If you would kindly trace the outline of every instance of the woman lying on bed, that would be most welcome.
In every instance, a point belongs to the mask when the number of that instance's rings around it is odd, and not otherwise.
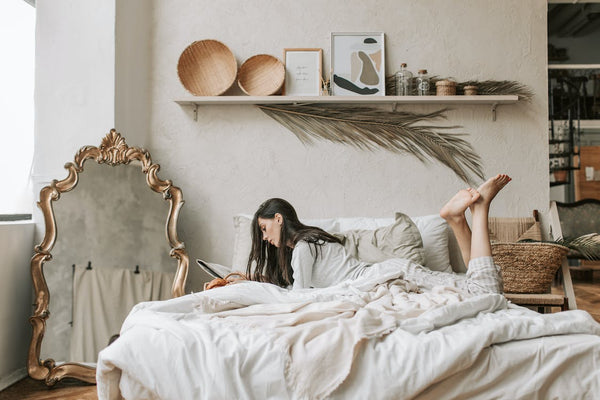
[[[358,260],[349,256],[338,238],[317,227],[306,226],[300,222],[292,205],[283,199],[273,198],[264,202],[255,213],[252,223],[252,247],[247,268],[247,274],[252,280],[265,281],[284,287],[292,286],[292,288],[328,287],[343,281],[378,272],[377,264],[372,265]],[[456,236],[465,264],[469,266],[466,275],[451,277],[459,289],[472,294],[495,293],[502,293],[502,283],[498,268],[493,261],[488,229],[488,215],[491,202],[498,193],[511,179],[508,175],[500,174],[484,182],[477,190],[470,188],[461,190],[441,209],[440,214],[448,223]],[[451,274],[432,271],[424,267],[410,263],[405,266],[411,271],[403,271],[405,277],[418,282],[446,282]],[[465,215],[467,208],[472,212],[472,230],[468,225]]]
[[[475,190],[462,190],[440,210],[460,240],[465,256],[471,259],[467,276],[430,271],[408,260],[397,258],[369,265],[348,258],[338,241],[323,231],[300,224],[292,207],[282,200],[268,200],[255,216],[253,261],[259,266],[252,278],[280,285],[252,281],[187,295],[166,301],[141,303],[133,309],[123,324],[120,338],[100,352],[97,372],[99,400],[142,399],[385,399],[582,399],[600,391],[600,326],[584,310],[542,315],[508,303],[500,294],[463,295],[464,291],[500,292],[497,270],[490,257],[486,220],[490,201],[511,179],[499,174]],[[468,207],[473,215],[472,235],[463,215]],[[278,287],[303,287],[331,286],[322,289],[288,290]],[[435,283],[442,275],[457,286]],[[421,273],[425,286],[412,278]],[[354,281],[344,280],[363,275]]]

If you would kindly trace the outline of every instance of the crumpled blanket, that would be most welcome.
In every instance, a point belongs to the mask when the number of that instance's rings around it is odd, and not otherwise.
[[[256,282],[244,282],[163,302],[141,303],[132,310],[122,327],[120,340],[127,338],[130,330],[135,341],[151,332],[149,344],[165,345],[151,350],[156,353],[157,363],[170,361],[159,352],[169,352],[168,338],[175,338],[188,348],[192,345],[204,359],[185,354],[180,355],[187,371],[175,373],[172,378],[184,382],[201,369],[211,368],[211,342],[227,331],[231,342],[231,357],[246,369],[248,360],[234,352],[241,351],[256,363],[267,362],[269,366],[283,364],[288,397],[318,399],[327,398],[346,380],[364,340],[385,337],[388,333],[399,330],[414,335],[443,329],[467,318],[473,318],[483,313],[492,313],[508,308],[503,295],[468,296],[450,286],[436,286],[426,291],[403,279],[396,267],[377,276],[344,283],[325,289],[286,290],[273,285]],[[183,398],[181,393],[189,393],[188,398],[194,398],[194,390],[182,390],[174,383],[169,386],[155,381],[165,367],[148,365],[141,369],[136,363],[135,356],[111,349],[112,345],[100,353],[97,376],[99,399],[116,399],[119,385],[121,390],[150,398]],[[465,334],[470,343],[475,343],[473,335],[487,334],[491,343],[549,335],[578,332],[600,334],[600,329],[588,315],[578,315],[570,322],[553,325],[550,321],[529,323],[525,329],[494,335],[483,327],[475,326]],[[232,393],[242,393],[253,385],[238,379],[256,379],[240,371],[240,376],[232,375]],[[236,347],[234,340],[248,341],[263,347],[258,351]],[[414,388],[403,381],[405,393],[422,390],[423,382],[415,382]],[[435,346],[447,346],[442,336]],[[120,383],[121,371],[127,379],[126,384]],[[197,387],[208,382],[193,382]],[[220,377],[223,372],[216,370],[215,376]],[[407,368],[420,368],[410,364]],[[155,368],[155,372],[143,368]]]
[[[422,293],[415,284],[396,278],[396,272],[376,279],[347,282],[318,291],[312,290],[290,291],[267,284],[255,282],[248,282],[219,289],[219,293],[203,293],[197,296],[195,307],[208,319],[223,319],[232,324],[245,328],[259,329],[275,336],[276,342],[287,356],[285,375],[289,386],[300,397],[319,399],[327,396],[343,382],[349,372],[359,344],[364,339],[382,336],[398,327],[413,332],[435,329],[436,325],[450,323],[474,312],[493,311],[507,305],[504,297],[500,295],[466,299],[465,295],[450,287],[435,287],[433,291]],[[433,311],[441,307],[446,307],[462,302],[462,306],[451,312]]]

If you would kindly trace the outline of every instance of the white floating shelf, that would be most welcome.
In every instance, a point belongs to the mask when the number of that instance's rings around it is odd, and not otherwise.
[[[188,97],[175,100],[176,104],[185,105],[252,104],[256,105],[275,104],[297,104],[325,103],[378,104],[507,104],[516,103],[519,99],[517,95],[501,95],[497,96],[487,95],[466,96],[462,95],[458,96],[218,96]]]
[[[194,106],[194,120],[197,120],[198,106],[203,105],[240,105],[244,104],[255,105],[282,104],[313,104],[317,103],[344,104],[392,104],[395,110],[398,104],[414,104],[469,105],[491,105],[492,121],[496,121],[496,109],[497,105],[516,103],[520,98],[516,95],[485,95],[467,96],[463,95],[455,96],[278,96],[205,96],[182,98],[174,101],[178,104],[184,106]]]
[[[581,69],[600,69],[600,64],[548,64],[548,69],[560,70],[567,69],[572,69],[576,70]]]
[[[600,127],[600,119],[596,120],[585,120],[581,119],[583,120],[579,120],[579,126],[577,120],[573,120],[573,124],[576,128],[578,127],[582,129],[599,129]],[[568,124],[568,120],[554,120],[555,126],[562,124]]]

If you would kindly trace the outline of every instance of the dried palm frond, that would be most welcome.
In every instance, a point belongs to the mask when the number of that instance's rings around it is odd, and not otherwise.
[[[515,81],[492,81],[494,80],[478,81],[473,80],[464,82],[457,83],[457,94],[464,94],[464,87],[471,85],[477,86],[478,93],[482,95],[517,95],[524,100],[529,101],[533,98],[534,94],[532,90],[528,86]]]
[[[577,255],[589,260],[600,260],[600,234],[594,233],[574,238],[563,238],[556,240],[557,243],[569,248],[569,249],[574,250]]]
[[[530,101],[534,95],[529,87],[516,81],[510,81],[506,80],[502,81],[487,80],[483,81],[470,80],[465,82],[457,82],[457,95],[464,95],[464,87],[470,85],[477,86],[479,95],[517,95],[524,100]],[[396,84],[394,76],[388,76],[386,79],[386,95],[394,95],[396,92]],[[447,79],[456,80],[452,78],[443,78],[436,76],[430,76],[429,95],[436,95],[436,87],[435,83],[440,80]],[[411,95],[417,95],[417,84],[416,77],[411,78]]]
[[[421,114],[401,111],[389,112],[379,109],[361,106],[352,106],[333,104],[305,104],[303,105],[258,105],[261,110],[290,130],[305,144],[312,144],[315,139],[327,140],[369,150],[381,148],[398,153],[409,153],[425,163],[429,159],[435,159],[448,167],[465,182],[472,183],[471,174],[483,180],[480,158],[468,142],[461,138],[464,134],[444,132],[460,126],[432,126],[424,123],[445,118],[444,112],[448,109],[442,109],[431,113]]]
[[[541,241],[543,242],[559,244],[570,249],[572,254],[572,255],[589,260],[600,260],[600,234],[596,233],[592,233],[578,237],[566,237],[557,239],[553,241]],[[536,242],[533,240],[523,240],[520,242]]]

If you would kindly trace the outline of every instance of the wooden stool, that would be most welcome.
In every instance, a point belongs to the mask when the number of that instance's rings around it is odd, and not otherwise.
[[[539,313],[544,313],[546,307],[560,307],[562,312],[568,310],[568,302],[563,295],[553,294],[528,294],[504,293],[505,298],[515,304],[522,306],[532,306],[537,307]]]

